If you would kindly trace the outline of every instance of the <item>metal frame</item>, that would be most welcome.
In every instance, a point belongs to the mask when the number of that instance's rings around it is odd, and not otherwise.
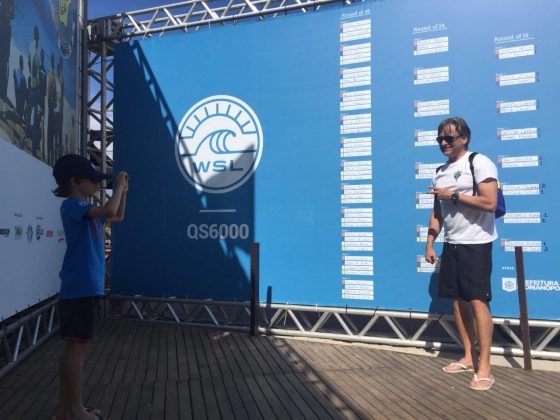
[[[43,302],[37,308],[26,314],[17,315],[8,319],[0,324],[0,378],[4,375],[57,331],[59,326],[56,308],[56,298],[52,298]]]
[[[113,142],[113,122],[112,118],[114,85],[111,79],[113,66],[112,56],[114,43],[108,42],[102,42],[93,49],[90,41],[87,58],[88,62],[86,83],[90,96],[84,106],[87,114],[87,152],[90,158],[103,173],[112,173],[113,161],[111,157],[107,155],[107,147]],[[105,180],[97,200],[102,206],[105,202],[107,197]],[[92,122],[99,127],[91,128]]]
[[[206,0],[191,0],[129,12],[125,12],[92,21],[92,25],[103,25],[106,39],[115,40],[129,39],[133,37],[149,37],[157,34],[162,35],[169,31],[178,30],[187,31],[192,28],[198,29],[203,26],[219,23],[235,22],[240,19],[257,18],[262,20],[268,16],[288,13],[292,11],[301,12],[316,10],[324,5],[335,3],[350,4],[357,0],[230,0],[226,1]]]
[[[454,327],[454,319],[451,315],[382,310],[260,303],[260,333],[315,338],[442,350],[457,350],[463,348],[459,336]],[[111,296],[109,302],[109,316],[146,321],[173,323],[190,326],[207,327],[248,332],[250,325],[250,303],[168,298],[153,298],[138,296]],[[529,320],[529,324],[535,337],[532,344],[531,357],[538,358],[560,360],[560,321]],[[519,328],[519,319],[493,318],[495,332],[492,353],[509,356],[523,356]]]

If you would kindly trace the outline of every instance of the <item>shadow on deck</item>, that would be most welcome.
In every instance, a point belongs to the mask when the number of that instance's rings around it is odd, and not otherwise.
[[[251,338],[245,334],[164,324],[108,319],[102,324],[86,358],[83,395],[87,405],[99,407],[109,419],[174,419],[335,418],[553,418],[560,414],[560,373],[536,371],[529,374],[519,369],[494,367],[496,383],[490,392],[473,392],[468,387],[470,378],[467,374],[447,375],[440,368],[446,361],[432,357],[407,354],[357,346],[273,337]],[[49,419],[53,412],[58,398],[58,360],[63,343],[54,337],[0,381],[0,419]]]

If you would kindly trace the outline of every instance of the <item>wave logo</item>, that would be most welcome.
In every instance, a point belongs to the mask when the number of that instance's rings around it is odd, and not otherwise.
[[[257,169],[263,151],[263,138],[261,125],[254,111],[243,101],[232,96],[218,95],[201,100],[188,110],[181,121],[176,135],[175,150],[178,165],[185,179],[198,190],[210,193],[226,193],[241,187]]]

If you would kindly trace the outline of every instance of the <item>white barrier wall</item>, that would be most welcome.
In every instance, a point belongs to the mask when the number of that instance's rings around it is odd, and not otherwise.
[[[59,280],[58,275],[66,247],[59,211],[60,199],[55,197],[50,191],[53,187],[52,168],[4,141],[0,141],[0,288],[0,320],[11,316],[15,313],[57,293],[59,288]]]

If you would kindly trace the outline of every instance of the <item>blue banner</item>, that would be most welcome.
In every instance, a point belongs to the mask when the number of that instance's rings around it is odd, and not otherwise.
[[[530,318],[559,319],[560,279],[553,265],[557,247],[558,179],[552,164],[560,149],[552,142],[559,84],[556,70],[560,57],[556,44],[560,31],[554,23],[560,14],[552,0],[539,3],[517,0],[459,2],[386,0],[234,25],[121,44],[116,49],[115,158],[120,168],[130,171],[132,185],[125,223],[114,228],[113,292],[117,293],[236,300],[249,298],[249,245],[254,241],[261,242],[261,299],[274,302],[440,312],[449,312],[450,303],[437,297],[437,267],[422,261],[433,197],[426,192],[434,172],[445,160],[435,140],[438,123],[449,116],[463,116],[473,131],[470,150],[485,154],[496,163],[509,212],[497,222],[499,238],[494,244],[492,313],[497,316],[518,316],[513,248],[524,247]]]

